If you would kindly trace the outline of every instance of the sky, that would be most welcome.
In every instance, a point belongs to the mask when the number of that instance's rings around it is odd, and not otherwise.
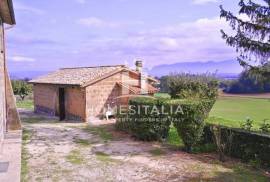
[[[65,67],[90,66],[122,64],[132,66],[137,58],[143,61],[147,68],[162,64],[170,64],[180,62],[209,61],[222,61],[235,59],[236,55],[234,49],[227,46],[221,36],[220,29],[230,30],[227,23],[219,18],[219,5],[223,4],[223,7],[236,13],[238,1],[232,0],[119,0],[48,0],[44,1],[38,0],[13,0],[17,24],[13,27],[6,26],[8,64],[10,71],[50,71]]]

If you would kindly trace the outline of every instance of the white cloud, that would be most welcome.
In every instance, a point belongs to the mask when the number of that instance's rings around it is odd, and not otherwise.
[[[221,37],[220,29],[224,29],[227,33],[231,31],[226,21],[217,17],[213,18],[205,18],[199,19],[193,22],[189,22],[181,23],[157,29],[150,30],[129,34],[125,37],[114,39],[113,38],[89,40],[84,44],[82,52],[89,52],[93,53],[101,51],[107,53],[103,55],[111,56],[111,59],[132,59],[136,57],[140,57],[145,60],[154,65],[165,63],[172,63],[181,61],[207,61],[211,60],[216,61],[220,61],[234,58],[235,54],[234,50],[226,45],[225,41]],[[119,56],[118,58],[114,57],[115,55]]]
[[[144,24],[144,22],[143,21],[125,22],[114,21],[110,21],[95,17],[88,17],[86,18],[82,18],[78,20],[77,21],[78,24],[88,27],[105,28],[115,28],[131,26],[136,26]]]
[[[193,0],[193,2],[191,3],[199,5],[210,3],[216,3],[220,1],[218,0]]]
[[[10,57],[9,59],[14,62],[35,62],[36,60],[34,58],[22,56],[12,56],[14,57]]]
[[[80,25],[83,25],[89,27],[116,27],[120,26],[120,24],[115,22],[112,22],[100,19],[101,18],[93,17],[90,17],[86,18],[82,18],[77,21]]]
[[[74,0],[78,3],[81,4],[85,4],[86,2],[86,0]]]
[[[37,14],[44,14],[44,11],[40,9],[26,5],[27,4],[20,3],[16,1],[14,3],[14,7],[15,11],[23,11],[32,13]]]

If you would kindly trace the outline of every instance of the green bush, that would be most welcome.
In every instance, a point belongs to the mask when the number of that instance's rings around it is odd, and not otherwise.
[[[177,130],[178,134],[182,139],[188,152],[192,152],[192,147],[193,147],[200,141],[202,134],[203,136],[204,122],[205,124],[204,120],[208,117],[208,113],[209,113],[214,103],[213,101],[209,100],[200,99],[196,100],[187,99],[183,100],[172,100],[166,103],[168,108],[173,108],[173,111],[177,111],[179,106],[181,107],[181,112],[173,112],[171,116],[171,119],[174,125]]]
[[[261,125],[260,129],[262,132],[263,133],[270,133],[270,123],[268,119],[265,119]]]
[[[180,74],[176,74],[170,75],[167,79],[167,83],[169,90],[170,95],[174,98],[183,99],[192,98],[192,99],[196,98],[201,99],[209,99],[214,100],[217,98],[218,92],[218,82],[216,78],[213,75],[205,74],[198,75],[194,74],[189,74],[184,73]]]
[[[163,138],[167,138],[171,122],[172,121],[179,135],[182,139],[186,147],[187,151],[191,151],[193,146],[197,144],[203,134],[204,122],[217,98],[218,90],[218,83],[215,78],[209,75],[176,74],[166,77],[166,82],[170,91],[171,95],[174,100],[160,97],[155,99],[141,98],[131,99],[129,103],[129,107],[133,107],[132,109],[128,108],[128,114],[120,114],[118,111],[116,126],[118,129],[130,132],[136,137],[142,140],[155,140]],[[139,111],[142,106],[148,106],[148,112],[137,112],[133,113],[133,110]],[[151,112],[155,108],[164,112],[158,113],[153,113]]]
[[[116,126],[117,129],[131,133],[134,136],[138,139],[146,141],[160,140],[167,139],[171,123],[167,115],[162,113],[162,108],[164,104],[164,99],[157,99],[149,98],[141,97],[143,98],[137,97],[139,98],[134,98],[129,101],[129,107],[126,111],[121,113],[122,108],[118,108]]]
[[[250,118],[246,118],[246,120],[242,123],[240,124],[241,128],[241,129],[249,131],[251,131],[251,130],[253,126],[254,121]]]
[[[172,98],[179,99],[169,101],[169,105],[173,105],[173,107],[177,107],[181,105],[183,112],[172,115],[174,126],[176,127],[178,134],[182,139],[188,152],[191,152],[193,147],[199,142],[203,133],[204,125],[204,121],[207,117],[215,102],[218,94],[218,82],[213,75],[205,74],[200,75],[192,74],[187,74],[183,73],[181,74],[175,74],[171,75],[167,78],[168,86]]]

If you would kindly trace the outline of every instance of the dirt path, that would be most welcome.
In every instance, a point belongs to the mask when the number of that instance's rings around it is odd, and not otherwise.
[[[197,181],[205,179],[211,181],[246,181],[246,179],[262,179],[255,172],[250,174],[242,165],[231,161],[225,164],[218,162],[215,155],[192,155],[182,152],[169,150],[158,143],[148,143],[136,141],[125,134],[115,132],[112,126],[91,127],[86,124],[58,123],[54,118],[48,118],[41,116],[34,115],[29,111],[20,111],[24,122],[24,156],[27,156],[26,174],[23,179],[25,181],[44,181],[48,182],[53,181],[122,181]],[[245,176],[245,173],[249,174]]]

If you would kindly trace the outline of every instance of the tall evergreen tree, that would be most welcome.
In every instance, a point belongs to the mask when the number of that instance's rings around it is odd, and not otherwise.
[[[225,18],[232,28],[237,33],[232,36],[224,32],[224,30],[221,30],[222,38],[226,40],[226,43],[230,46],[234,47],[239,55],[238,58],[239,63],[245,68],[254,71],[254,73],[258,73],[262,74],[266,76],[270,76],[270,0],[261,0],[260,3],[253,0],[243,1],[245,0],[240,0],[239,5],[240,6],[239,15],[247,15],[248,20],[244,20],[235,15],[229,11],[224,10],[222,6],[220,6],[221,10],[221,18]]]

